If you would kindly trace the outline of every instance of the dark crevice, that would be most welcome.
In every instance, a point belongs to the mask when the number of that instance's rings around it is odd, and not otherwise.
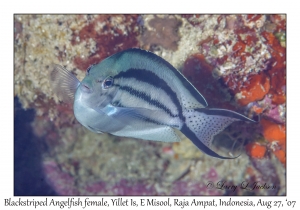
[[[14,196],[32,196],[41,195],[45,196],[56,195],[54,191],[47,183],[43,174],[41,153],[38,144],[41,140],[36,137],[33,133],[30,123],[34,120],[35,113],[33,109],[24,110],[17,97],[15,97],[14,100]]]

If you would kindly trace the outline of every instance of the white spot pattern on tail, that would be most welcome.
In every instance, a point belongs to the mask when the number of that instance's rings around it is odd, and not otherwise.
[[[186,122],[187,127],[194,133],[201,142],[207,146],[207,147],[212,148],[212,145],[213,137],[217,134],[223,130],[234,121],[238,121],[238,119],[233,118],[225,116],[215,115],[208,115],[204,113],[190,109],[189,110],[185,110],[183,114],[186,118],[185,122]]]

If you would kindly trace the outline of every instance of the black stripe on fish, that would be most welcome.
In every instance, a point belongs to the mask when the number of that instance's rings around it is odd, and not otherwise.
[[[119,74],[114,77],[114,78],[118,79],[119,78],[135,78],[136,80],[144,82],[162,90],[170,97],[173,103],[177,108],[178,112],[178,115],[181,120],[184,120],[184,116],[182,114],[182,108],[179,100],[176,93],[170,88],[166,82],[154,73],[152,71],[144,69],[128,69],[128,70],[120,72]],[[148,96],[151,101],[152,99]]]
[[[177,125],[171,125],[159,122],[150,118],[144,117],[143,120],[146,120],[144,121],[159,125],[169,126],[175,128],[179,128],[179,126]]]
[[[143,116],[141,116],[140,119],[144,120],[146,122],[152,123],[157,125],[168,126],[176,128],[180,128],[179,127],[178,125],[172,125],[163,123],[147,117]]]
[[[150,118],[145,116],[139,115],[138,114],[138,118],[150,123],[152,123],[158,125],[171,126],[169,127],[179,128],[179,126],[178,125],[166,124]],[[116,101],[115,103],[118,103],[118,107],[121,107],[126,108],[126,106],[122,105],[120,101]]]
[[[205,106],[209,106],[208,105],[205,99],[195,88],[184,76],[183,74],[176,69],[168,62],[162,58],[151,52],[136,48],[132,48],[121,52],[114,55],[112,56],[116,59],[119,59],[122,55],[122,54],[126,53],[133,54],[142,55],[148,59],[150,59],[149,58],[163,66],[165,66],[171,70],[180,80],[182,83],[191,94],[192,95],[203,105]]]
[[[151,97],[147,94],[144,92],[139,91],[128,86],[121,86],[117,84],[114,85],[120,88],[119,89],[127,92],[134,96],[139,98],[149,103],[149,104],[154,106],[163,110],[172,117],[178,117],[178,115],[174,115],[171,111],[170,109],[169,109],[164,105],[157,100],[151,99]]]

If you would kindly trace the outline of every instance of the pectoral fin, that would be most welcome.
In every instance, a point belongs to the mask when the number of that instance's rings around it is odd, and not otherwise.
[[[60,100],[65,102],[68,103],[73,103],[74,101],[74,97],[76,90],[80,83],[80,81],[69,71],[63,67],[59,65],[55,64],[51,67],[50,76],[50,81],[52,88],[54,92]]]

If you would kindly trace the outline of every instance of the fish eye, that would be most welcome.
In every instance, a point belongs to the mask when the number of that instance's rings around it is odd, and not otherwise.
[[[89,66],[86,71],[86,75],[88,75],[92,67],[96,65],[97,64],[93,64]]]
[[[107,89],[111,87],[113,84],[113,78],[110,76],[108,77],[103,81],[102,86],[103,89]]]

